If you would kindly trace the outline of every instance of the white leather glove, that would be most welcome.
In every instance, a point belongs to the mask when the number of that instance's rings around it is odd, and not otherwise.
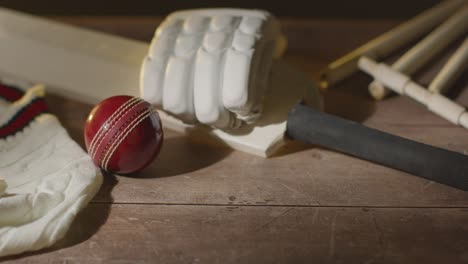
[[[18,100],[12,101],[12,94],[24,92],[19,90],[11,89],[4,85],[0,89],[0,154],[0,210],[0,257],[48,247],[64,236],[76,215],[92,198],[98,190],[102,182],[102,175],[96,173],[96,169],[90,158],[68,135],[55,116],[44,112],[43,87],[37,86],[27,90]]]
[[[261,115],[263,98],[267,88],[273,55],[280,32],[277,20],[266,11],[234,9],[207,9],[203,10],[192,10],[176,12],[167,17],[158,28],[151,44],[149,53],[142,66],[140,84],[141,97],[165,111],[190,124],[198,122],[220,128],[236,128],[243,122],[249,123],[254,121]]]

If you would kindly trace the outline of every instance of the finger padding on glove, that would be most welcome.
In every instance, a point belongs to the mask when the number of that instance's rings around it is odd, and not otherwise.
[[[279,33],[279,23],[268,13],[263,11],[232,9],[208,9],[176,12],[169,16],[158,28],[151,44],[149,53],[142,66],[140,88],[142,98],[183,120],[186,124],[199,122],[221,128],[230,128],[238,126],[242,122],[251,122],[258,118],[262,109],[262,101],[267,85],[273,53]]]

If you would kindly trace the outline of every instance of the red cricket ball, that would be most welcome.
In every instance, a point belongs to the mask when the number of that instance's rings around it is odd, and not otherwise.
[[[141,170],[152,162],[159,152],[163,141],[163,134],[161,122],[159,116],[154,108],[147,102],[139,98],[130,96],[113,96],[102,101],[94,107],[88,116],[84,129],[84,137],[87,150],[96,165],[107,171],[120,174],[130,174]]]

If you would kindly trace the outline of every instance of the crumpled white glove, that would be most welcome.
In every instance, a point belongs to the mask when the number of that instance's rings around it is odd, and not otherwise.
[[[87,204],[97,192],[102,182],[102,175],[97,173],[91,159],[68,135],[55,116],[43,112],[40,106],[43,101],[44,89],[40,86],[35,86],[28,90],[19,100],[9,102],[2,95],[7,86],[2,86],[0,90],[0,158],[0,197],[0,257],[48,247],[63,237],[79,210]]]
[[[228,9],[202,9],[175,12],[166,18],[157,30],[150,47],[150,51],[142,66],[140,82],[140,94],[142,98],[189,124],[198,122],[222,129],[239,127],[243,122],[252,123],[261,115],[263,98],[266,91],[274,52],[281,53],[277,39],[281,40],[278,21],[269,12],[258,10]]]

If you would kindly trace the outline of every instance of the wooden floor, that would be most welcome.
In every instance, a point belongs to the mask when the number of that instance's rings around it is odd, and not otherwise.
[[[468,263],[468,193],[325,149],[293,143],[269,160],[219,147],[193,142],[173,132],[166,131],[166,138],[161,155],[150,168],[135,177],[105,175],[105,183],[90,205],[78,215],[66,237],[52,248],[4,259],[5,263]],[[366,94],[366,84],[371,80],[362,74],[326,94],[326,111],[331,112],[404,137],[468,154],[468,132],[430,113],[423,107],[408,99],[396,96],[375,104]],[[329,61],[395,25],[396,21],[301,21],[284,19],[283,23],[290,47],[285,60],[314,77],[316,72]],[[150,38],[158,19],[58,18],[71,23],[145,40]],[[49,95],[48,100],[53,113],[57,114],[74,139],[82,145],[82,125],[91,106]],[[434,66],[419,77],[421,83],[428,83],[441,62],[435,62]],[[458,94],[458,101],[468,106],[468,89]],[[468,82],[466,78],[458,83],[461,88]]]

